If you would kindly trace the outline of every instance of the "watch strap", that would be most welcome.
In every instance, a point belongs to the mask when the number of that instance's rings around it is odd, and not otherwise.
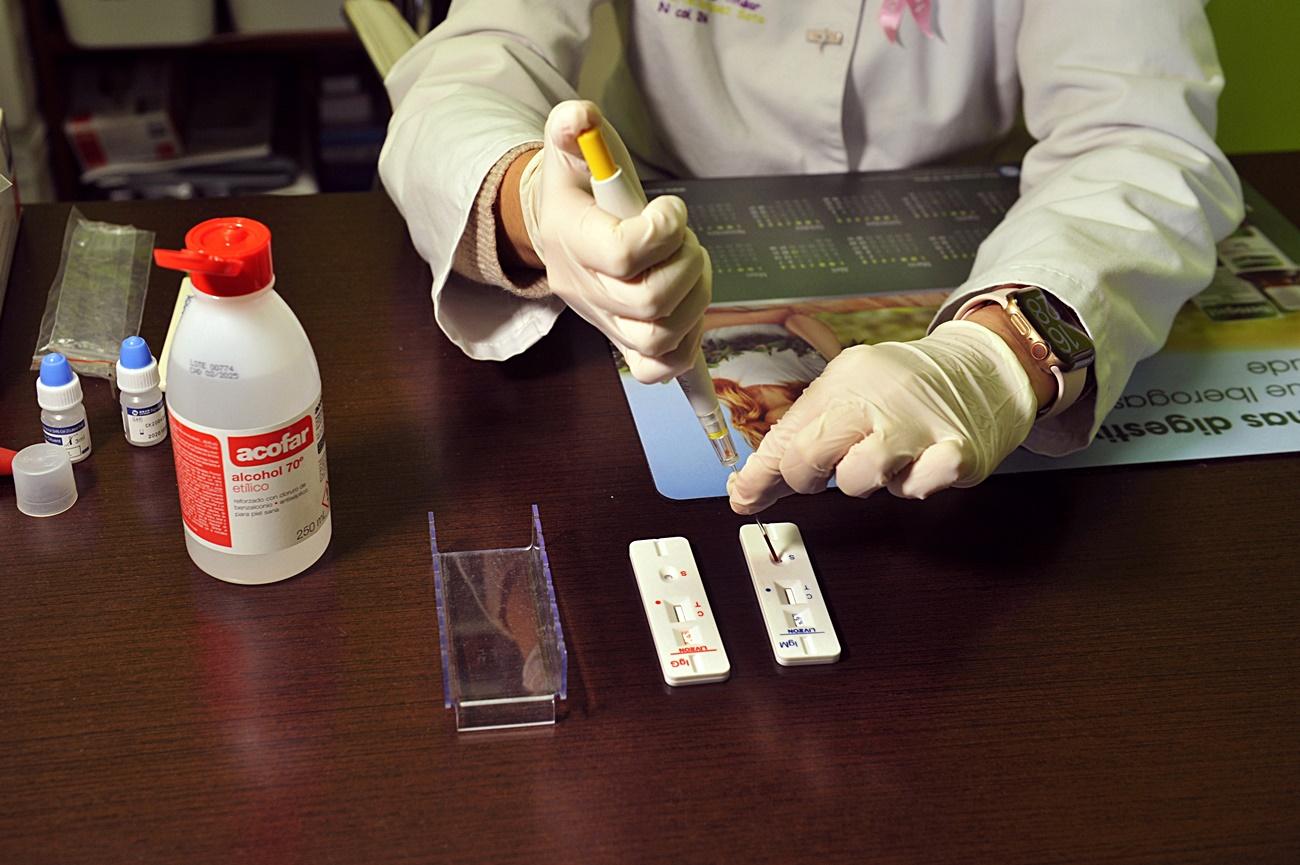
[[[1053,417],[1062,413],[1075,404],[1082,395],[1087,382],[1087,367],[1063,372],[1058,366],[1053,366],[1050,370],[1057,382],[1057,397],[1046,410],[1040,411],[1038,418],[1043,419]]]
[[[1087,367],[1064,371],[1057,365],[1053,365],[1049,369],[1057,384],[1057,394],[1052,403],[1038,414],[1039,419],[1051,418],[1062,413],[1072,406],[1082,395],[1087,382]],[[1023,290],[1019,287],[995,289],[975,295],[961,305],[954,316],[954,320],[962,320],[976,309],[990,303],[996,303],[1006,310],[1011,296]]]

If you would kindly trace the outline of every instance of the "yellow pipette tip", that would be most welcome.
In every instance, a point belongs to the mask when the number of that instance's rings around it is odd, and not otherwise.
[[[610,152],[599,127],[595,127],[578,134],[577,142],[594,180],[602,181],[611,177],[619,170]]]

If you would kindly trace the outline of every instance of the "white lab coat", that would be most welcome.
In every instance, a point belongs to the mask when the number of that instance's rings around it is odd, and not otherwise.
[[[900,44],[890,44],[877,21],[880,0],[622,0],[616,4],[630,77],[613,75],[599,103],[641,164],[665,173],[696,177],[882,170],[938,162],[1005,137],[1022,113],[1036,143],[1024,159],[1020,199],[979,250],[970,278],[947,302],[935,322],[949,319],[964,298],[1002,283],[1034,283],[1070,305],[1098,345],[1095,393],[1058,417],[1038,424],[1026,445],[1042,453],[1064,453],[1087,445],[1139,360],[1159,349],[1181,304],[1211,280],[1216,244],[1243,216],[1239,182],[1213,139],[1222,76],[1201,0],[952,0],[934,3],[940,38],[926,39],[906,15]],[[507,149],[539,139],[549,107],[571,97],[589,36],[593,0],[459,0],[447,20],[399,61],[386,81],[395,109],[380,162],[382,181],[404,215],[416,248],[432,267],[435,317],[448,337],[474,358],[501,359],[520,353],[548,331],[563,306],[556,300],[527,300],[450,275],[451,259],[482,180]]]

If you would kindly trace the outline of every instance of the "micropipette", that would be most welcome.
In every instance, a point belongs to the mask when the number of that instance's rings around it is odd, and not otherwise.
[[[647,204],[646,196],[638,181],[631,174],[623,172],[611,155],[600,128],[595,127],[578,134],[577,141],[592,176],[591,187],[597,206],[619,219],[626,219],[640,214]],[[738,474],[738,454],[716,394],[702,349],[697,352],[692,368],[676,378],[721,463]],[[755,517],[774,562],[780,561],[762,522]]]

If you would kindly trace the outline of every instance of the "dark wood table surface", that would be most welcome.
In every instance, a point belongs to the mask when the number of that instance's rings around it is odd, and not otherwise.
[[[300,317],[319,354],[328,420],[335,537],[321,563],[296,579],[257,589],[224,584],[197,571],[184,552],[170,447],[128,447],[107,382],[85,381],[95,452],[77,471],[82,498],[68,514],[41,521],[19,515],[8,480],[0,488],[0,863],[715,862],[1300,862],[1300,455],[1013,475],[921,503],[830,494],[781,502],[769,517],[797,522],[808,540],[846,652],[838,665],[780,669],[769,652],[725,500],[671,502],[656,494],[604,343],[571,315],[535,349],[506,363],[470,362],[432,323],[427,270],[410,245],[402,220],[382,195],[84,205],[86,216],[151,228],[170,247],[199,219],[242,212],[272,226],[279,289]],[[569,652],[571,691],[563,719],[553,728],[459,735],[443,703],[426,511],[437,513],[441,543],[454,550],[526,544],[530,503],[540,505]],[[672,690],[662,682],[627,559],[629,540],[682,534],[692,540],[734,668],[729,683]],[[40,438],[29,354],[58,260],[67,204],[28,207],[0,326],[0,443],[18,448]],[[1240,159],[1241,171],[1293,219],[1300,219],[1300,154]],[[154,269],[142,334],[160,350],[179,275]]]

